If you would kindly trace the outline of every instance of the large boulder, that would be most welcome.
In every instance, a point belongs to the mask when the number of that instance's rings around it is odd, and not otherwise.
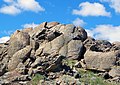
[[[113,42],[112,45],[113,45],[111,49],[111,51],[113,51],[120,50],[120,42]]]
[[[114,51],[108,52],[102,53],[104,52],[98,52],[87,50],[84,56],[85,61],[87,68],[87,69],[91,69],[101,71],[108,71],[114,66],[115,66],[117,58],[117,56],[115,52]]]
[[[11,58],[12,57],[14,53],[15,53],[19,50],[30,44],[30,37],[28,33],[17,30],[11,37],[9,43],[8,50],[8,54]]]
[[[30,75],[32,70],[33,73],[37,73],[37,72],[41,73],[55,71],[59,71],[60,68],[61,70],[62,60],[64,57],[60,55],[56,54],[46,54],[46,55],[38,57],[31,65],[31,69],[29,69],[29,71]]]
[[[86,50],[90,49],[91,46],[95,44],[96,44],[95,41],[95,39],[91,37],[88,37],[83,43],[86,49]]]
[[[83,42],[85,47],[86,47],[86,50],[91,49],[89,50],[100,52],[107,52],[111,50],[112,45],[109,41],[105,40],[96,40],[93,38],[89,37]]]
[[[32,47],[28,46],[20,50],[13,55],[9,61],[8,66],[8,70],[11,71],[15,69],[20,62],[25,62],[26,59],[30,56],[31,48]]]
[[[59,25],[53,26],[55,27],[48,29],[50,30],[46,29],[44,29],[49,31],[42,33],[42,34],[37,37],[39,37],[43,34],[44,34],[44,38],[43,37],[38,40],[43,39],[45,40],[43,41],[44,42],[40,44],[39,48],[36,52],[36,55],[44,54],[46,53],[50,54],[57,53],[63,56],[70,57],[72,59],[81,59],[79,58],[83,55],[80,54],[83,54],[83,46],[82,41],[83,41],[87,38],[87,34],[85,30],[83,28],[79,27],[75,27],[75,26],[71,24],[65,25],[57,24]],[[57,28],[57,29],[55,28],[56,26]]]
[[[71,40],[68,44],[68,52],[67,56],[72,58],[73,59],[78,59],[82,58],[83,54],[82,56],[83,52],[83,45],[81,41],[77,40]]]

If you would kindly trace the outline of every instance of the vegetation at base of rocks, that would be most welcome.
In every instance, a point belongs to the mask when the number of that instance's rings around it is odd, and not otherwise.
[[[81,79],[80,77],[79,80],[83,85],[120,85],[119,83],[113,82],[109,82],[102,77],[103,76],[98,76],[97,74],[99,73],[91,71],[90,70],[86,70],[82,68],[76,68],[75,65],[78,61],[76,60],[70,60],[66,59],[62,61],[64,62],[63,63],[67,65],[68,67],[69,65],[71,69],[75,68],[79,73],[81,75]]]
[[[32,79],[31,82],[32,80],[32,85],[37,85],[38,84],[40,80],[44,80],[45,78],[46,77],[42,75],[37,73],[36,75],[35,73],[35,77],[34,75]]]
[[[81,78],[79,79],[81,83],[82,82],[83,85],[120,85],[120,84],[114,82],[110,82],[106,81],[105,80],[102,76],[99,76],[95,73],[91,71],[87,71],[82,69],[79,69],[79,73],[81,74]]]
[[[78,61],[76,60],[69,59],[64,59],[63,62],[65,64],[68,66],[70,66],[72,69],[74,66]]]

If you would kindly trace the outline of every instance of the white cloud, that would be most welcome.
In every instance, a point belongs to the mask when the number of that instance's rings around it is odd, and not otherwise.
[[[0,9],[0,13],[8,14],[13,15],[19,14],[21,11],[21,10],[12,5],[8,6],[4,6]]]
[[[85,25],[86,23],[82,20],[80,18],[76,18],[73,22],[74,25],[77,26],[81,26],[81,27]]]
[[[85,29],[87,33],[88,36],[94,37],[94,33],[92,29]]]
[[[45,11],[45,10],[37,1],[33,0],[4,0],[5,4],[3,4],[3,5],[0,9],[0,13],[8,14],[13,15],[19,14],[20,13],[24,11],[31,11],[36,12]]]
[[[77,15],[86,16],[109,16],[112,14],[109,12],[107,12],[105,8],[102,4],[98,3],[82,2],[84,3],[79,4],[79,6],[80,10],[75,9],[73,10],[73,14]]]
[[[120,0],[99,0],[103,2],[107,2],[111,5],[109,6],[115,10],[115,12],[120,13]]]
[[[10,38],[9,36],[5,36],[5,37],[0,38],[0,43],[4,43],[8,41]]]
[[[32,23],[28,23],[30,24],[25,24],[21,26],[24,28],[30,28],[30,27],[34,28],[38,26],[38,24]]]
[[[97,27],[89,30],[87,28],[88,35],[94,37],[96,39],[101,39],[108,40],[112,42],[116,41],[120,41],[120,26],[104,25],[97,25],[99,26],[95,26]]]
[[[37,1],[33,0],[17,0],[18,2],[18,7],[19,7],[24,10],[37,12],[42,11],[44,11],[44,8],[41,7]]]

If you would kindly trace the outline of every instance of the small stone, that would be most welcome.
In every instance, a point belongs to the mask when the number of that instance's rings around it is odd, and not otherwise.
[[[15,81],[27,81],[32,79],[27,75],[22,75],[18,77]]]
[[[109,75],[113,77],[119,77],[120,75],[120,66],[116,66],[118,67],[114,67],[109,71]]]
[[[111,77],[109,75],[108,72],[105,72],[103,75],[103,78],[108,79]]]
[[[75,65],[75,67],[80,68],[83,66],[79,63],[81,62],[77,62]]]
[[[57,81],[56,84],[56,85],[60,85],[61,81]]]
[[[74,77],[77,78],[81,78],[80,72],[79,74],[78,72],[74,74]]]
[[[35,62],[31,64],[31,67],[34,67],[32,68],[36,67],[36,66],[41,64],[41,57],[38,57],[35,61]]]
[[[33,69],[31,67],[28,72],[29,76],[32,76],[33,72]]]

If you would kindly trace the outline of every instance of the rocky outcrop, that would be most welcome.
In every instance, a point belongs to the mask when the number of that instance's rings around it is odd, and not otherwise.
[[[74,26],[75,25],[70,24],[64,25],[66,24],[61,24],[57,22],[43,22],[43,23],[34,28],[26,28],[22,30],[18,30],[13,34],[11,36],[10,40],[5,43],[1,44],[0,45],[0,85],[7,85],[5,84],[12,85],[30,85],[34,78],[31,78],[37,74],[39,74],[41,79],[37,84],[58,85],[70,84],[73,85],[80,85],[82,81],[79,81],[79,78],[81,78],[79,71],[81,69],[86,70],[90,70],[99,72],[106,73],[106,71],[109,76],[108,79],[110,78],[118,80],[120,79],[120,67],[119,69],[120,63],[120,42],[109,43],[111,42],[104,40],[96,40],[93,38],[87,36],[87,33],[83,28]]]

